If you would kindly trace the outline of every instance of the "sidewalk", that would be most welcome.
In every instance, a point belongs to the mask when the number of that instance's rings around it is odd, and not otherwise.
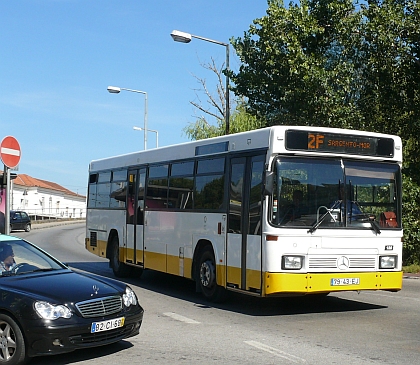
[[[403,278],[408,279],[420,279],[420,273],[403,273]]]

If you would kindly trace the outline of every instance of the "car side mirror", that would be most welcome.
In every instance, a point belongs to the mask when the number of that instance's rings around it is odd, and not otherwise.
[[[264,194],[265,196],[269,196],[272,195],[273,191],[274,181],[274,173],[270,171],[266,171],[265,178],[264,190]]]

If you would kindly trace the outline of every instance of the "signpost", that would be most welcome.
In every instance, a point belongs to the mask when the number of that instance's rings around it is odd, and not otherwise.
[[[20,146],[18,142],[15,138],[11,136],[6,136],[2,141],[0,145],[0,156],[5,168],[4,175],[6,175],[6,189],[5,200],[4,204],[5,208],[4,214],[5,234],[10,234],[10,206],[9,202],[10,194],[10,169],[15,167],[19,165],[21,155],[21,151]]]

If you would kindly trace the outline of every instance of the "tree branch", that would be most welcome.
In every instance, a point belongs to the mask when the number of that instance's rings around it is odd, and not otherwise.
[[[194,107],[210,116],[214,117],[219,120],[223,120],[225,117],[225,88],[223,85],[223,81],[222,72],[224,68],[224,62],[219,70],[217,67],[215,61],[212,57],[211,62],[206,64],[200,62],[200,65],[207,70],[213,72],[217,76],[216,97],[211,93],[207,86],[206,79],[200,78],[194,74],[191,75],[198,81],[202,88],[194,90],[198,101],[189,101]],[[198,94],[199,91],[203,91],[207,97],[207,103],[211,106],[208,108],[204,107]],[[211,109],[212,108],[216,109],[216,112],[212,112]]]

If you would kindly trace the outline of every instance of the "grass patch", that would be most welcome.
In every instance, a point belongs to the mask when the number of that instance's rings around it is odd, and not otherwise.
[[[403,272],[408,273],[419,273],[420,271],[420,265],[414,264],[413,265],[405,266],[403,266]]]

